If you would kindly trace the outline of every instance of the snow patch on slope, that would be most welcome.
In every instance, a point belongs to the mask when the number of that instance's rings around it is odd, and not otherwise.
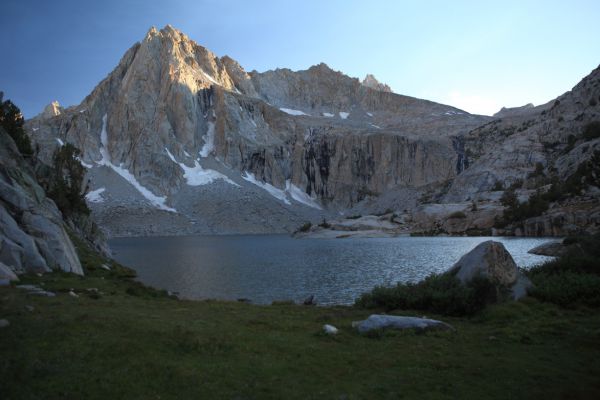
[[[85,197],[87,201],[94,203],[100,203],[104,201],[104,199],[101,195],[105,190],[104,186],[101,188],[97,189],[86,194]]]
[[[156,207],[163,210],[171,212],[178,212],[173,208],[166,206],[166,197],[157,196],[148,189],[139,183],[133,174],[130,173],[127,169],[123,168],[121,163],[118,167],[112,163],[108,151],[107,143],[108,143],[106,127],[107,121],[107,114],[105,114],[102,119],[101,142],[101,146],[100,151],[102,158],[97,164],[109,167],[127,181],[147,200]]]
[[[310,115],[303,112],[303,111],[286,108],[280,108],[280,110],[288,114],[297,116],[304,115]]]
[[[304,191],[292,184],[290,180],[286,180],[286,191],[294,200],[303,204],[307,206],[321,210],[322,209],[316,201],[316,200],[311,197]]]
[[[207,134],[203,136],[203,141],[204,139],[205,143],[199,153],[201,157],[205,158],[206,157],[214,150],[214,144],[215,124],[212,122],[208,122],[208,125]]]
[[[326,112],[324,112],[321,114],[325,117],[330,117],[328,118],[334,117],[334,114]]]
[[[60,146],[64,146],[65,144],[60,138],[56,138],[57,141]]]
[[[190,186],[197,186],[209,184],[216,180],[221,179],[235,186],[239,186],[226,176],[214,170],[206,169],[202,168],[198,161],[194,159],[194,167],[189,167],[183,163],[179,163],[166,147],[165,150],[170,159],[181,167],[184,172],[184,178],[186,179],[186,183]]]
[[[257,180],[254,174],[246,171],[242,174],[242,178],[266,191],[271,195],[286,204],[291,206],[290,198],[295,201],[307,206],[321,210],[320,205],[313,198],[296,186],[292,184],[290,180],[286,180],[286,186],[285,190],[277,188],[268,183]]]
[[[94,166],[83,161],[80,157],[76,157],[76,158],[80,163],[82,166],[88,169],[94,168],[92,167]]]
[[[284,202],[284,203],[289,205],[291,204],[287,197],[285,191],[277,188],[270,184],[257,180],[253,174],[249,172],[245,171],[242,175],[243,179],[257,186],[258,186],[266,191],[271,195],[279,200]]]
[[[340,118],[345,119],[347,119],[350,113],[346,112],[339,112],[339,114]]]
[[[201,68],[201,73],[212,83],[218,85],[220,85],[215,79],[203,70]]]

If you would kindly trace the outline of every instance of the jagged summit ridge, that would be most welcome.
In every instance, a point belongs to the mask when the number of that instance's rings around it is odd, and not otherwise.
[[[370,74],[367,74],[363,80],[362,85],[369,87],[373,89],[385,92],[392,92],[391,88],[386,84],[382,83],[381,83],[376,79],[374,75]]]

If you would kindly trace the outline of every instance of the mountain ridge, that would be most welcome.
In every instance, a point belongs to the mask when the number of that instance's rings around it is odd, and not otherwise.
[[[176,226],[190,226],[202,214],[200,225],[213,227],[207,232],[220,233],[219,225],[233,225],[231,232],[264,231],[256,227],[267,224],[266,231],[290,231],[304,220],[320,220],[351,209],[369,211],[371,207],[383,207],[381,200],[387,192],[407,189],[414,197],[453,181],[476,162],[467,153],[481,153],[473,143],[479,140],[473,132],[495,118],[469,114],[457,108],[372,88],[321,63],[299,72],[283,68],[262,72],[247,72],[230,56],[219,57],[170,25],[160,30],[153,28],[126,52],[115,69],[77,106],[65,109],[58,115],[39,114],[25,125],[42,148],[41,157],[49,159],[54,148],[62,142],[71,142],[83,150],[82,161],[90,166],[88,173],[95,191],[106,185],[107,201],[91,205],[108,220],[119,207],[134,208],[143,214],[149,206],[176,214],[166,218],[182,219]],[[241,219],[248,222],[216,220],[208,214],[221,212],[211,204],[222,203],[225,191],[229,199],[238,199],[232,207],[241,208],[240,199],[250,199]],[[110,194],[113,183],[122,178],[136,189],[141,198],[124,189],[127,195]],[[438,196],[442,201],[467,201],[472,194],[457,196],[461,185],[455,184],[448,195]],[[276,202],[281,210],[280,221],[273,224],[265,207],[275,207],[261,195]],[[535,162],[531,157],[524,164],[525,170],[534,170]],[[489,185],[478,185],[475,190],[489,191]],[[190,233],[206,232],[196,227]],[[246,215],[260,215],[258,220]],[[143,227],[140,234],[149,233]]]

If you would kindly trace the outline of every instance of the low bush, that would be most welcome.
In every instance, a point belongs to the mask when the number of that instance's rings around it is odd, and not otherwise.
[[[519,189],[523,187],[523,179],[517,179],[509,186],[509,190],[514,190]]]
[[[125,291],[128,295],[133,296],[147,298],[162,298],[169,297],[168,291],[153,288],[148,286],[143,285],[141,282],[135,281],[130,281],[129,285]]]
[[[417,283],[399,283],[395,286],[391,287],[378,286],[368,293],[364,294],[356,300],[355,306],[366,308],[381,308],[387,310],[403,309],[425,311],[444,315],[461,316],[474,314],[484,308],[486,304],[496,301],[498,297],[497,291],[493,284],[486,278],[475,278],[469,284],[464,285],[454,276],[450,274],[434,274]]]
[[[363,216],[360,214],[355,215],[347,216],[346,219],[352,219],[350,220],[359,219]]]
[[[328,223],[326,219],[322,219],[324,220],[317,226],[324,228],[325,229],[329,229],[331,226],[332,225]]]
[[[24,129],[24,119],[20,109],[9,100],[3,101],[3,97],[0,92],[0,126],[5,129],[8,134],[12,137],[19,151],[23,156],[30,157],[33,155],[33,151],[30,139]]]
[[[539,274],[534,277],[535,287],[530,291],[530,295],[543,301],[550,302],[565,307],[570,307],[582,304],[593,307],[600,307],[600,276],[594,274],[578,273],[566,271],[555,273],[545,273]]]
[[[456,212],[451,213],[448,218],[451,219],[464,219],[466,218],[466,214],[464,212],[460,211],[456,211]]]
[[[85,198],[88,188],[85,179],[86,170],[82,165],[80,159],[81,153],[76,147],[69,143],[59,147],[54,153],[52,166],[46,189],[48,195],[56,204],[65,217],[74,214],[82,214],[89,215],[90,211],[86,203]]]
[[[581,304],[593,307],[600,307],[600,234],[589,236],[567,237],[563,243],[572,247],[566,255],[531,269],[526,273],[532,281],[535,287],[529,292],[533,297],[565,307],[574,306]]]
[[[589,141],[597,138],[600,137],[600,121],[594,121],[589,123],[584,127],[583,131],[582,136],[585,141]]]
[[[511,224],[520,222],[526,219],[542,215],[549,208],[550,203],[563,200],[570,197],[579,195],[590,186],[600,187],[600,151],[596,150],[592,156],[587,160],[579,164],[575,172],[569,176],[566,180],[560,180],[556,177],[552,178],[552,183],[549,189],[545,192],[539,191],[532,195],[527,202],[519,203],[516,195],[513,190],[509,190],[505,191],[501,199],[501,203],[505,208],[502,217],[497,217],[495,223],[495,228],[503,228]]]
[[[307,222],[301,226],[297,231],[300,232],[308,232],[312,226],[312,224],[311,222]]]

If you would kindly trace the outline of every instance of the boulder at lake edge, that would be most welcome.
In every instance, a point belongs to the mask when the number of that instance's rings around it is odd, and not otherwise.
[[[464,285],[477,277],[483,277],[489,279],[496,287],[509,289],[511,298],[515,300],[519,299],[527,295],[527,291],[532,285],[528,278],[523,275],[518,269],[516,264],[511,256],[502,243],[490,240],[481,243],[472,250],[460,258],[460,260],[447,272],[455,275]]]
[[[533,248],[528,251],[528,253],[538,255],[546,256],[559,257],[563,255],[568,251],[568,247],[561,242],[551,241],[553,242],[547,242]]]

